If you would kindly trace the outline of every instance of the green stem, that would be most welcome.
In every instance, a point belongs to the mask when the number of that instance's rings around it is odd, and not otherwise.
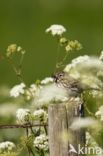
[[[43,150],[40,151],[40,156],[45,156],[45,155]]]
[[[35,155],[33,151],[32,148],[28,147],[32,155],[32,156],[36,156]]]
[[[56,60],[56,69],[57,67],[57,66],[59,58],[60,46],[58,41],[57,47],[57,51]]]
[[[64,57],[62,61],[63,64],[66,60],[68,56],[68,52],[66,52]]]
[[[19,67],[22,68],[23,58],[24,60],[24,54],[21,54],[20,62]]]
[[[35,134],[31,125],[30,130],[31,128],[31,132],[35,137]]]
[[[84,106],[89,115],[94,117],[95,115],[90,111],[86,105],[86,103]]]
[[[24,54],[21,54],[20,62],[18,66],[18,70],[20,75],[22,76],[20,77],[23,77],[22,74],[22,65],[24,57]],[[23,79],[24,78],[22,78],[22,79]]]
[[[27,145],[27,149],[28,149],[29,156],[32,154],[32,156],[36,156],[35,155],[32,149],[29,145]],[[30,129],[26,128],[26,133],[28,139],[29,136],[29,130]],[[32,128],[31,126],[30,128]]]
[[[22,81],[25,85],[26,84],[23,79],[22,72],[22,64],[24,56],[23,53],[20,60],[20,64],[18,65],[18,69],[16,66],[12,59],[12,58],[9,57],[8,60],[11,65],[13,69],[13,70],[21,83]],[[26,87],[25,87],[31,95],[32,98],[33,96],[32,90],[31,92],[28,87],[27,88],[27,84]]]
[[[44,125],[44,128],[46,135],[48,134],[46,125]]]
[[[89,115],[94,117],[95,116],[88,108],[86,104],[85,94],[83,92],[81,96],[83,103],[84,101],[84,107],[85,109]]]
[[[30,156],[31,150],[30,152],[30,147],[27,145],[26,144],[28,151],[28,156]],[[28,139],[29,132],[27,127],[26,129],[26,135]]]
[[[63,67],[66,60],[68,56],[68,52],[66,52],[65,55],[61,61],[56,64],[57,69],[58,68]]]
[[[8,60],[11,65],[13,69],[13,70],[17,76],[21,83],[22,81],[23,83],[23,79],[21,74],[21,70],[19,68],[18,70],[14,63],[12,59],[13,58],[8,58]]]

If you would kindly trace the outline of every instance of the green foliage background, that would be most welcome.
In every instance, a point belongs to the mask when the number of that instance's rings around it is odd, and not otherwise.
[[[10,103],[17,104],[17,107],[21,107],[22,102],[13,100],[9,98],[9,91],[5,92],[5,88],[4,93],[1,86],[5,84],[11,87],[17,83],[18,83],[17,77],[5,59],[1,59],[1,53],[5,53],[8,45],[15,43],[19,45],[25,49],[26,53],[25,58],[23,63],[24,79],[28,84],[32,83],[37,79],[41,79],[45,77],[49,76],[54,72],[55,68],[56,59],[57,53],[57,43],[55,39],[50,35],[45,35],[45,29],[49,27],[52,24],[61,24],[65,26],[68,30],[66,36],[71,39],[75,39],[79,40],[82,44],[84,48],[79,52],[69,54],[68,62],[73,58],[81,54],[82,55],[87,54],[92,55],[97,54],[95,55],[100,55],[101,50],[103,50],[103,0],[0,0],[0,107],[6,103],[8,104],[4,108],[4,111]],[[11,140],[15,142],[19,143],[18,138],[23,135],[24,130],[12,130],[12,134],[10,130],[0,130],[0,141]],[[15,108],[14,114],[10,114],[6,117],[4,116],[8,113],[0,114],[0,123],[15,123],[14,115],[17,108]],[[63,53],[62,49],[60,53]],[[9,100],[9,104],[7,103]],[[6,98],[4,96],[5,94]]]
[[[100,52],[103,48],[103,1],[101,0],[0,0],[0,53],[4,53],[8,45],[12,43],[15,43],[22,46],[27,52],[25,57],[24,66],[24,76],[27,83],[32,83],[36,79],[41,79],[47,76],[51,75],[55,68],[57,43],[55,41],[50,35],[45,35],[45,29],[52,24],[61,24],[65,26],[68,31],[66,35],[72,39],[77,39],[83,44],[84,48],[81,52],[83,54],[95,54],[99,55]],[[18,82],[16,77],[11,68],[5,60],[0,60],[0,84],[8,84],[11,86]],[[70,54],[70,59],[75,56],[77,56],[81,53]]]

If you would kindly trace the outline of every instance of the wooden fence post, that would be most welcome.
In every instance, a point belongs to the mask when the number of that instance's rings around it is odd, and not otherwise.
[[[50,156],[78,156],[78,153],[70,152],[69,153],[70,146],[69,148],[70,143],[77,151],[77,149],[78,144],[84,144],[85,142],[85,132],[81,131],[82,130],[76,131],[74,131],[69,128],[74,118],[74,117],[79,115],[78,112],[78,106],[73,107],[75,106],[71,102],[67,104],[60,103],[62,104],[53,104],[49,105],[48,111],[49,117],[49,125],[48,129],[49,135],[49,142]],[[65,135],[64,140],[63,138],[63,134]],[[67,134],[67,139],[65,138],[66,136]]]

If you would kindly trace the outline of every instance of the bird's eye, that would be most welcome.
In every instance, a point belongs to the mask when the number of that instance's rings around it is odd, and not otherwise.
[[[60,77],[64,75],[62,74],[61,72],[59,75]]]

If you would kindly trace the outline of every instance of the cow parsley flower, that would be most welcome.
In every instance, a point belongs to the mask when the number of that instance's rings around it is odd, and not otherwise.
[[[69,51],[76,50],[77,50],[77,51],[82,49],[82,47],[81,43],[80,43],[76,40],[72,41],[69,41],[66,47],[65,48],[67,52]]]
[[[101,106],[100,108],[99,106],[99,110],[95,113],[95,116],[100,117],[100,120],[103,121],[103,106]]]
[[[15,85],[10,91],[10,96],[13,97],[17,97],[21,94],[24,94],[25,89],[24,91],[25,85],[24,83],[20,83],[22,84]]]
[[[25,93],[26,97],[25,95],[26,99],[27,100],[31,100],[35,95],[38,89],[38,88],[35,84],[31,84],[29,88],[25,90]]]
[[[77,67],[77,65],[88,62],[89,59],[90,61],[90,57],[87,55],[83,55],[85,56],[80,56],[72,60],[72,62],[65,67],[64,71],[67,72],[68,72],[73,68]]]
[[[9,57],[13,55],[14,54],[20,52],[18,53],[24,54],[25,53],[25,49],[24,51],[21,46],[19,46],[16,44],[12,44],[8,46],[6,56]]]
[[[49,31],[53,36],[57,35],[61,36],[65,31],[66,33],[66,30],[64,26],[60,25],[53,24],[55,25],[52,25],[48,28],[46,30],[47,34]]]
[[[77,130],[81,128],[89,128],[87,127],[92,128],[98,125],[98,122],[92,118],[88,117],[83,119],[81,118],[76,118],[71,125],[70,128],[74,130]]]
[[[51,102],[57,103],[60,102],[64,102],[68,101],[68,94],[67,90],[63,89],[65,88],[60,87],[53,83],[49,84],[44,86],[39,90],[37,95],[34,99],[33,103],[37,104],[35,103],[37,103],[41,105],[49,104]]]
[[[47,112],[42,109],[38,109],[40,110],[35,110],[33,114],[33,115],[35,119],[39,119],[41,121],[46,123],[48,118],[48,116]]]
[[[100,91],[96,90],[93,90],[91,93],[94,99],[95,98],[102,98],[103,96],[102,90]]]
[[[65,72],[69,73],[69,75],[75,79],[78,79],[85,88],[86,86],[89,87],[99,89],[103,87],[103,84],[100,78],[99,77],[101,71],[103,71],[103,63],[99,58],[95,57],[91,57],[87,55],[83,55],[85,56],[80,56],[72,60],[70,64],[67,65],[64,69]]]
[[[53,78],[49,77],[45,78],[45,79],[41,81],[41,84],[45,85],[46,84],[53,82]]]
[[[6,151],[9,152],[7,151],[11,151],[16,148],[15,144],[14,143],[9,141],[4,141],[6,142],[1,142],[0,145],[0,154]]]
[[[8,57],[16,52],[17,48],[17,45],[16,44],[12,44],[8,46],[6,56],[7,54],[7,58]]]
[[[98,72],[100,69],[100,71],[103,70],[103,62],[96,57],[91,57],[87,55],[83,55],[85,56],[80,56],[72,60],[72,62],[66,66],[64,70],[65,72],[69,72],[70,70],[74,68],[75,69],[79,71],[80,72],[91,71],[91,69],[94,69],[93,72]]]
[[[31,84],[30,86],[30,90],[33,92],[35,92],[37,90],[37,86],[35,84]]]
[[[48,136],[44,135],[46,134],[41,134],[41,135],[36,137],[34,141],[34,147],[35,147],[41,150],[47,151],[48,149]]]
[[[29,109],[25,109],[21,108],[17,110],[16,113],[17,122],[20,124],[25,124],[29,122],[30,122],[31,113]]]

